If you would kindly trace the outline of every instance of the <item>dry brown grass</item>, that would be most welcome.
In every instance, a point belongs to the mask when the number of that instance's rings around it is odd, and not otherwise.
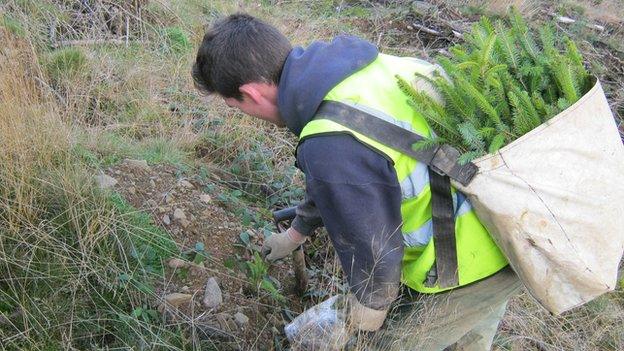
[[[585,14],[590,21],[598,21],[604,24],[615,25],[620,25],[624,23],[624,7],[621,0],[584,1],[574,0],[571,3],[584,9]]]
[[[48,85],[39,65],[39,59],[29,40],[18,39],[0,28],[0,39],[3,43],[0,53],[0,143],[0,293],[0,337],[2,349],[83,348],[95,342],[103,342],[109,336],[109,342],[124,345],[135,342],[137,334],[164,342],[158,330],[148,331],[143,323],[129,316],[135,306],[145,304],[149,294],[139,292],[131,284],[125,288],[119,285],[118,276],[125,272],[134,276],[141,267],[130,254],[130,248],[145,239],[150,240],[155,234],[136,227],[113,206],[106,195],[99,192],[94,185],[92,175],[70,152],[72,146],[71,129],[62,116],[75,112],[60,104]]]
[[[62,162],[69,147],[69,128],[61,121],[57,107],[40,88],[43,81],[32,47],[25,41],[17,40],[0,27],[0,39],[4,44],[0,52],[0,59],[3,63],[0,67],[0,135],[0,158],[2,181],[2,193],[10,190],[16,202],[3,202],[5,213],[15,216],[24,216],[26,220],[36,215],[35,210],[31,205],[37,197],[39,191],[32,187],[31,181],[39,170],[51,169],[57,162]]]
[[[538,10],[539,0],[462,0],[445,0],[440,1],[448,6],[456,6],[478,8],[482,9],[485,13],[499,15],[505,15],[511,7],[515,7],[517,9],[527,17],[530,17]]]
[[[515,298],[511,301],[504,319],[499,328],[498,343],[500,349],[517,350],[622,350],[624,346],[624,331],[622,327],[624,320],[623,294],[621,290],[604,295],[585,305],[571,310],[559,316],[552,316],[525,293]]]

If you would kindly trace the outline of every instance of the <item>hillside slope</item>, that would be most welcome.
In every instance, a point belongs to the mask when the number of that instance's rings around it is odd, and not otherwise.
[[[347,288],[326,235],[320,230],[306,250],[310,279],[309,292],[302,298],[296,294],[291,260],[269,265],[257,254],[264,238],[275,230],[269,211],[299,202],[304,194],[302,176],[294,167],[292,153],[297,140],[285,131],[262,124],[226,107],[219,99],[200,96],[194,88],[189,74],[196,46],[200,42],[205,25],[225,14],[243,10],[267,20],[282,30],[298,45],[329,38],[342,32],[363,36],[376,43],[383,52],[431,58],[461,39],[461,33],[482,14],[502,13],[499,2],[399,1],[222,1],[142,0],[122,3],[100,0],[73,2],[58,0],[11,0],[0,3],[0,41],[0,178],[0,348],[10,350],[102,349],[223,350],[279,350],[287,348],[282,326],[303,310]],[[621,289],[556,318],[551,316],[524,293],[511,302],[495,340],[496,350],[624,350],[624,293]],[[621,9],[611,7],[607,0],[594,7],[579,1],[551,2],[521,2],[535,27],[554,19],[558,30],[573,36],[592,69],[603,82],[618,122],[624,115],[624,39]],[[353,347],[366,350],[366,337]]]

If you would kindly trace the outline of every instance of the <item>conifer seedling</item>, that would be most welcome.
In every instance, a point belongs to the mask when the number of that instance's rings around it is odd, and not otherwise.
[[[488,153],[493,153],[546,121],[574,103],[590,89],[592,80],[583,63],[583,59],[572,39],[555,37],[553,27],[546,25],[536,33],[530,29],[518,11],[512,8],[506,21],[498,20],[494,23],[485,16],[465,36],[465,43],[450,48],[450,57],[436,57],[438,68],[431,76],[417,74],[417,79],[424,79],[434,86],[443,101],[436,100],[424,93],[416,90],[404,79],[397,75],[399,87],[408,96],[410,105],[427,120],[435,133],[432,138],[414,144],[414,149],[422,149],[445,143],[456,147],[462,154],[460,162],[465,163]]]

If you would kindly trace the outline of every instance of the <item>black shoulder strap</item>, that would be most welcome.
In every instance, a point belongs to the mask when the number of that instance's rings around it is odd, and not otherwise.
[[[396,150],[408,155],[429,166],[430,185],[432,197],[432,213],[433,237],[435,248],[435,275],[437,279],[437,284],[442,288],[458,286],[457,256],[455,234],[454,210],[449,176],[466,186],[476,174],[477,168],[474,164],[459,165],[457,161],[459,154],[457,150],[448,145],[422,150],[413,150],[411,145],[425,138],[417,134],[343,103],[332,101],[323,101],[314,119],[328,119],[352,129]]]
[[[429,174],[431,194],[432,216],[433,235],[435,258],[435,266],[437,278],[437,284],[442,288],[453,287],[459,285],[458,274],[454,208],[449,177],[441,175],[429,168]]]
[[[414,150],[411,145],[424,139],[419,135],[368,113],[340,102],[326,100],[321,104],[314,119],[328,119],[350,128],[409,156],[431,167],[439,173],[444,174],[464,185],[468,185],[478,170],[472,162],[461,166],[458,162],[459,152],[449,145],[443,145],[421,150]]]

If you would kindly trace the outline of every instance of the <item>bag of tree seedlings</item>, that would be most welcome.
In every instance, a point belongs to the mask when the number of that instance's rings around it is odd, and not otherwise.
[[[558,40],[547,25],[537,34],[531,31],[518,13],[511,11],[509,23],[483,18],[465,37],[465,44],[449,49],[450,57],[437,58],[439,70],[428,76],[419,75],[410,83],[397,76],[400,87],[407,94],[414,109],[426,119],[435,132],[435,137],[415,144],[414,148],[428,148],[436,144],[448,144],[461,151],[460,163],[473,162],[479,169],[469,185],[452,184],[467,196],[482,222],[492,235],[531,294],[551,312],[557,314],[584,303],[616,287],[618,266],[624,250],[624,187],[620,184],[624,173],[624,149],[613,117],[599,81],[588,74],[575,44],[569,39]],[[419,88],[424,84],[435,89],[435,94]]]

